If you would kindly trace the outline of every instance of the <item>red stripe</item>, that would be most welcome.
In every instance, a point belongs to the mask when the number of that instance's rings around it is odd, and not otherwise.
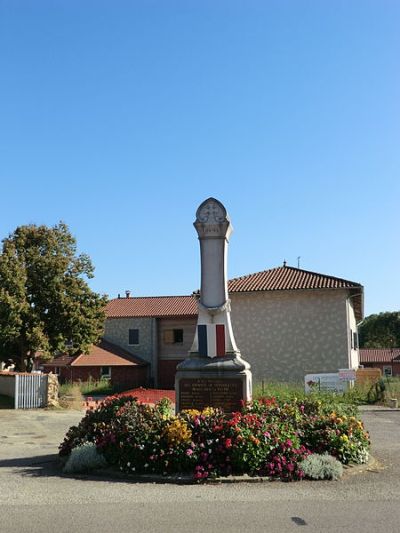
[[[225,326],[222,324],[217,324],[216,327],[216,355],[219,356],[225,356]]]

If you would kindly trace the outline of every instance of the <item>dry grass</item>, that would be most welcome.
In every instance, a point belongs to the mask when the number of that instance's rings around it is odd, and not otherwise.
[[[60,394],[59,403],[60,407],[67,409],[82,410],[83,406],[84,399],[81,392],[79,384],[71,384],[68,388],[66,392]]]

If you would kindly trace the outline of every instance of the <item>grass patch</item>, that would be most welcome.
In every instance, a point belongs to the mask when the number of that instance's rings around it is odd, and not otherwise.
[[[296,400],[302,400],[308,398],[312,398],[334,408],[337,405],[347,405],[355,407],[362,404],[375,403],[379,400],[379,395],[377,395],[373,384],[369,383],[358,383],[354,387],[343,393],[339,393],[328,391],[321,391],[315,390],[309,393],[305,392],[303,383],[277,382],[265,382],[255,385],[253,393],[253,399],[269,398],[273,397],[280,401],[289,402]],[[400,379],[397,384],[400,398]]]
[[[110,395],[116,392],[113,388],[109,380],[96,380],[90,379],[87,381],[71,382],[67,382],[61,385],[60,386],[60,396],[70,395],[72,390],[77,387],[82,395]]]
[[[62,391],[60,386],[59,399],[59,404],[61,408],[69,409],[82,410],[84,400],[80,388],[79,384],[68,384],[67,388],[64,385]]]
[[[398,399],[400,404],[400,378],[396,377],[391,377],[393,378],[385,378],[384,382],[386,387],[385,394],[386,400],[391,399],[397,398]]]

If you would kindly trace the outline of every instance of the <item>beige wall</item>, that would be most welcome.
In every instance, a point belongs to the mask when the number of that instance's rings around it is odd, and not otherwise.
[[[348,368],[358,368],[359,364],[359,350],[353,347],[353,342],[352,338],[354,332],[357,332],[357,324],[354,311],[353,303],[352,299],[348,299],[347,304],[348,326],[348,333],[349,359]]]
[[[243,357],[251,364],[254,384],[263,380],[303,381],[306,373],[335,372],[340,368],[347,368],[350,358],[348,342],[347,305],[348,290],[285,291],[242,293],[231,293],[232,321],[235,338]]]
[[[186,358],[191,347],[194,339],[197,321],[197,318],[190,319],[180,318],[174,319],[160,319],[158,323],[158,347],[159,359],[182,359]],[[178,343],[170,344],[164,342],[164,331],[174,329],[183,329],[183,343]]]

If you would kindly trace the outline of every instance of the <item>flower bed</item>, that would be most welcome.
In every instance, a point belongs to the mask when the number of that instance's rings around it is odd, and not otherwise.
[[[311,454],[328,454],[335,457],[343,464],[364,462],[368,461],[369,437],[360,420],[356,417],[352,407],[341,404],[337,411],[332,411],[331,406],[313,398],[286,402],[271,398],[256,401],[244,406],[240,412],[225,415],[221,410],[209,408],[201,412],[193,410],[183,411],[176,416],[170,416],[168,401],[161,401],[154,407],[138,403],[135,397],[111,397],[101,406],[87,413],[78,426],[71,427],[60,447],[60,456],[68,457],[72,450],[87,442],[94,443],[109,465],[114,465],[128,473],[152,473],[164,475],[179,473],[191,473],[196,480],[205,480],[211,477],[246,474],[254,476],[266,476],[287,481],[302,479],[305,475],[300,463]]]

